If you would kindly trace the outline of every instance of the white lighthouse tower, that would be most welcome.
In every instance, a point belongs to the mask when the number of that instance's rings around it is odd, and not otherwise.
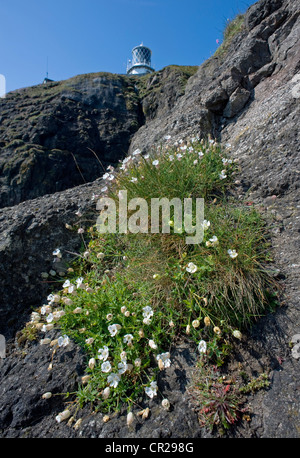
[[[142,45],[134,47],[132,51],[132,60],[129,60],[127,66],[127,75],[138,75],[150,73],[154,72],[154,68],[152,68],[151,63],[151,56],[152,52],[149,48]]]

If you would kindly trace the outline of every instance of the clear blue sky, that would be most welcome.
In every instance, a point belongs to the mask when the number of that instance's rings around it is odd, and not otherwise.
[[[114,73],[126,73],[127,60],[131,58],[131,49],[142,42],[152,50],[152,66],[159,70],[168,65],[199,65],[213,54],[217,47],[216,39],[221,39],[226,20],[231,19],[237,14],[246,10],[255,0],[0,0],[0,73],[6,77],[6,92],[20,88],[41,83],[46,75],[48,61],[49,78],[56,80],[63,80],[79,74],[103,71]]]

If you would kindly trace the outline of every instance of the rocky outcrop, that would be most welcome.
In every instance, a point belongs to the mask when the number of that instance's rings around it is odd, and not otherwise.
[[[170,134],[174,140],[180,137],[209,134],[230,147],[232,156],[239,159],[241,168],[238,192],[241,198],[260,207],[272,222],[272,255],[278,268],[284,292],[281,308],[275,313],[261,319],[253,329],[247,341],[237,346],[235,358],[231,363],[234,371],[243,362],[254,376],[270,369],[271,387],[250,396],[251,421],[228,434],[237,437],[299,437],[299,361],[293,357],[290,344],[293,336],[300,333],[299,290],[300,265],[299,260],[299,132],[300,68],[299,33],[300,29],[299,2],[292,0],[261,0],[249,8],[245,15],[242,30],[233,39],[227,50],[210,58],[197,71],[165,69],[139,80],[120,79],[131,94],[130,121],[143,119],[137,129],[122,129],[130,152],[139,147],[144,152]],[[52,356],[49,350],[34,343],[20,349],[18,341],[12,340],[7,359],[1,362],[1,390],[0,428],[4,436],[60,437],[206,437],[210,434],[199,428],[186,396],[186,385],[190,377],[193,355],[185,342],[173,350],[177,364],[161,378],[160,385],[172,398],[172,410],[164,413],[153,400],[153,416],[145,423],[136,421],[133,431],[126,430],[124,415],[104,425],[101,414],[92,415],[84,410],[82,427],[78,430],[65,425],[57,425],[54,418],[63,406],[57,397],[48,407],[38,396],[50,383],[42,366],[42,360],[48,368]],[[0,245],[2,314],[2,332],[11,338],[33,306],[41,303],[49,287],[59,274],[52,262],[52,251],[57,247],[75,253],[81,242],[80,237],[65,228],[66,223],[76,226],[76,211],[80,206],[85,219],[91,218],[94,210],[92,194],[101,192],[101,179],[92,183],[24,202],[14,207],[2,209],[0,216],[3,238]],[[52,387],[55,392],[72,391],[82,368],[84,357],[73,347],[71,357],[62,348],[54,357],[54,367],[66,358],[68,362],[61,390],[58,384]],[[97,75],[77,80],[77,90],[65,90],[67,105],[91,107],[96,97],[89,85]],[[74,148],[87,145],[78,138],[79,124],[70,123],[66,138],[74,142]],[[61,141],[60,133],[54,134],[39,148],[58,148],[58,144],[50,141]],[[24,120],[25,141],[36,141],[35,132]],[[124,94],[116,84],[116,113],[124,104]],[[40,389],[33,390],[28,382],[21,383],[27,377],[38,381]],[[15,194],[21,187],[13,182],[7,182]],[[57,272],[46,281],[40,273]],[[17,373],[23,375],[18,379],[21,386],[12,386]],[[8,97],[5,101],[8,111],[14,102]],[[37,90],[57,90],[62,82],[52,87]],[[111,153],[115,155],[117,143],[112,142]],[[23,403],[20,398],[20,389],[23,385]],[[83,132],[91,133],[86,123]],[[52,109],[58,99],[53,95]],[[105,160],[112,161],[109,151]],[[69,107],[65,113],[75,113]]]
[[[101,73],[82,75],[60,82],[52,82],[11,92],[4,99],[0,99],[0,208],[15,205],[23,201],[70,188],[95,180],[102,175],[108,165],[114,165],[127,154],[132,135],[144,124],[148,117],[153,117],[173,107],[176,100],[183,95],[186,82],[197,67],[181,67],[172,66],[150,76],[139,77]]]

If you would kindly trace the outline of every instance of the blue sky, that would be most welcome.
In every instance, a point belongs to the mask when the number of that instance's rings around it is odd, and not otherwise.
[[[46,74],[48,65],[49,78],[56,80],[63,80],[79,74],[104,71],[115,73],[126,73],[126,65],[131,56],[131,49],[142,42],[152,50],[152,66],[159,70],[168,65],[199,65],[212,55],[218,46],[215,40],[222,39],[222,31],[227,21],[256,2],[251,0],[26,0],[0,0],[0,73],[6,77],[6,92],[23,87],[41,84]]]

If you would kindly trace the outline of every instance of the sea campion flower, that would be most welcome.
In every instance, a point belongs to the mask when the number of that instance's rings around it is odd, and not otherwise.
[[[152,317],[154,313],[152,308],[149,306],[145,306],[143,309],[143,317],[146,318],[150,318]]]
[[[156,356],[157,361],[161,361],[163,365],[164,368],[170,367],[171,363],[170,357],[170,353],[169,352],[165,352],[165,353],[160,354]]]
[[[210,239],[208,239],[210,240],[206,242],[206,246],[215,246],[219,245],[219,242],[217,237],[215,236],[214,236]]]
[[[112,387],[116,388],[121,379],[119,375],[114,373],[112,373],[108,376],[107,381],[108,382],[110,387]]]
[[[130,182],[134,183],[138,181],[139,180],[135,177],[132,177],[130,180]]]
[[[107,346],[103,346],[105,347],[98,349],[98,359],[103,360],[105,362],[107,359],[109,355],[109,350]]]
[[[106,361],[101,364],[101,368],[102,372],[106,373],[110,372],[112,368],[110,362],[108,361]]]
[[[195,273],[197,271],[197,267],[194,263],[190,262],[186,268],[186,271],[190,273]]]
[[[63,257],[62,256],[61,252],[59,248],[58,248],[54,250],[52,254],[55,256],[57,256],[59,258]]]
[[[240,340],[242,339],[242,335],[240,331],[238,330],[234,330],[232,333],[234,337]]]
[[[150,347],[153,349],[157,349],[157,346],[155,342],[153,341],[155,340],[150,339],[148,342]]]
[[[118,363],[118,373],[122,375],[123,374],[126,372],[127,368],[127,363],[124,361],[120,361],[122,362]]]
[[[226,172],[226,170],[222,170],[220,174],[219,175],[220,180],[221,179],[225,179],[227,177]]]
[[[238,254],[235,249],[233,250],[230,249],[226,252],[228,252],[229,256],[233,259],[237,257],[238,255]]]
[[[110,333],[112,337],[116,335],[118,332],[118,331],[121,327],[121,326],[117,324],[113,324],[109,326],[108,325],[108,330]]]
[[[201,353],[206,353],[207,346],[205,341],[203,340],[201,340],[198,345],[198,351]]]
[[[133,335],[131,334],[126,334],[123,339],[123,342],[126,343],[128,344],[126,345],[132,345]]]
[[[204,220],[202,224],[203,229],[206,230],[208,229],[210,225],[210,221],[206,220]]]
[[[150,384],[150,386],[145,387],[145,393],[151,398],[152,398],[157,395],[157,388],[158,390],[157,383],[154,381],[153,380]]]
[[[61,335],[58,339],[58,346],[61,347],[66,347],[70,342],[69,337],[66,335],[62,336]]]
[[[159,164],[159,160],[155,160],[151,163],[155,166],[158,166]]]

